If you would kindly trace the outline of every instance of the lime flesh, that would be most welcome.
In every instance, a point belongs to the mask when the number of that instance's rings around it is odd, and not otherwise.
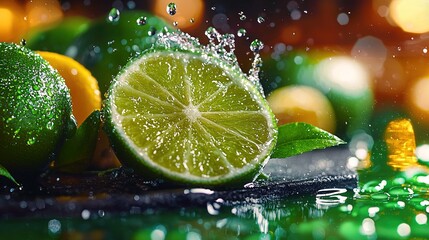
[[[220,59],[209,57],[203,57],[198,54],[164,50],[148,52],[128,65],[118,76],[111,87],[106,102],[107,130],[110,134],[114,149],[123,163],[143,172],[185,184],[218,185],[233,182],[242,182],[253,180],[258,174],[268,159],[276,140],[277,129],[275,119],[264,98],[238,69],[232,68]]]

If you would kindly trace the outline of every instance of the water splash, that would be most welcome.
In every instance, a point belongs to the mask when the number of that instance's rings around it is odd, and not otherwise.
[[[242,20],[243,21],[247,19],[245,18],[247,18],[245,14],[241,11],[240,13],[239,11],[238,15],[241,17],[239,17],[241,21]]]
[[[226,61],[231,65],[241,70],[239,66],[235,53],[235,38],[234,34],[220,34],[214,27],[210,27],[204,32],[209,41],[207,45],[202,45],[197,38],[193,37],[186,33],[180,31],[172,32],[163,32],[159,34],[157,41],[155,45],[167,48],[179,48],[183,50],[202,53],[202,55],[209,56],[214,56]],[[250,49],[254,54],[254,59],[252,65],[252,67],[246,75],[251,82],[253,83],[260,93],[264,96],[263,90],[259,80],[259,74],[262,64],[262,60],[260,56],[259,51],[263,49],[264,45],[260,40],[256,39],[250,44]],[[241,34],[245,34],[242,30]]]
[[[260,16],[260,17],[257,18],[257,22],[261,24],[261,23],[265,22],[265,19],[264,18]]]
[[[264,93],[261,85],[259,79],[259,73],[261,69],[262,65],[262,59],[259,53],[264,47],[264,46],[263,42],[257,39],[251,42],[250,49],[254,54],[254,60],[253,60],[251,69],[249,71],[248,77],[251,82],[256,86],[261,93],[263,95],[265,94]]]

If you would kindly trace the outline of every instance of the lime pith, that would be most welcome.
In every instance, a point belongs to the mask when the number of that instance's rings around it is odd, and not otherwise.
[[[275,120],[264,98],[238,69],[230,67],[222,60],[212,57],[204,57],[199,54],[168,50],[149,51],[132,62],[120,73],[112,85],[106,103],[106,129],[109,133],[113,146],[121,161],[139,171],[182,183],[204,185],[217,185],[232,182],[251,181],[260,171],[268,159],[276,140],[277,129]]]

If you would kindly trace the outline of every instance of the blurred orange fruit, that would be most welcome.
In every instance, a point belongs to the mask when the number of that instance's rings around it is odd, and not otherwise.
[[[27,30],[28,26],[25,16],[26,16],[25,12],[22,6],[16,1],[0,1],[0,42],[13,42],[18,43],[21,39],[21,38]]]
[[[272,110],[279,122],[279,125],[295,122],[303,122],[308,123],[332,133],[335,133],[335,114],[330,102],[320,91],[311,87],[294,85],[296,86],[291,86],[283,87],[273,91],[267,98],[269,104]]]
[[[79,126],[94,110],[99,110],[101,107],[101,97],[97,81],[85,67],[73,59],[69,57],[59,54],[50,52],[38,51],[37,53],[50,63],[53,68],[57,69],[60,74],[65,80],[66,84],[70,91],[72,102],[72,111]]]

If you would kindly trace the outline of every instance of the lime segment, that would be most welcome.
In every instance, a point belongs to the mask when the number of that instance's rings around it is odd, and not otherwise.
[[[198,55],[200,54],[168,50],[152,50],[142,55],[127,66],[118,76],[111,87],[106,102],[107,130],[110,134],[113,145],[124,165],[129,165],[142,172],[185,184],[216,185],[232,182],[242,182],[253,180],[258,174],[266,162],[275,143],[277,131],[276,122],[264,98],[248,80],[240,70],[231,67],[218,58]]]

